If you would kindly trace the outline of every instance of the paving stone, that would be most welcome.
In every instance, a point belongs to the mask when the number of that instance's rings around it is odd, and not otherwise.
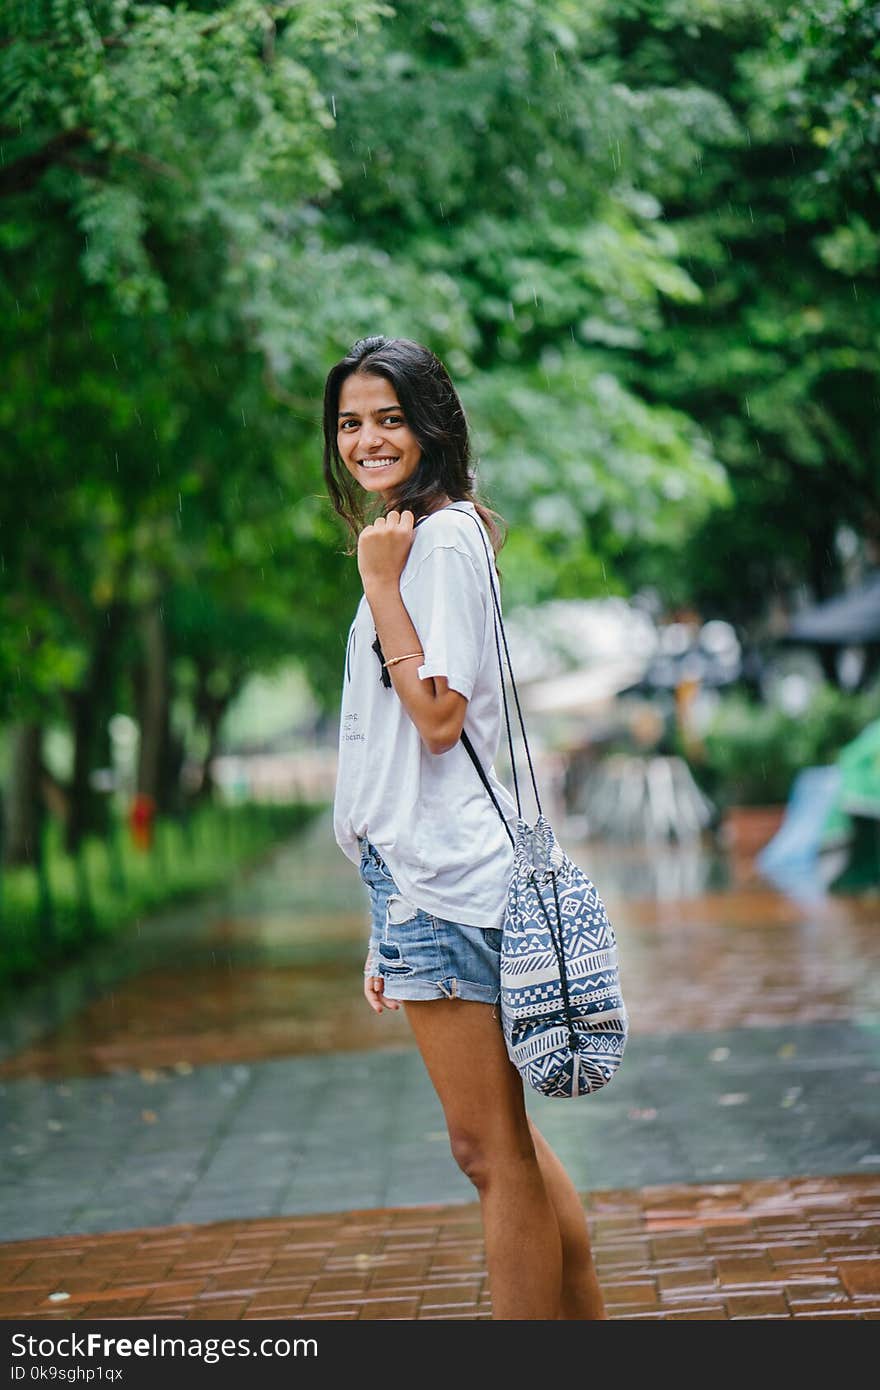
[[[443,1117],[401,1014],[378,1020],[365,1009],[358,986],[366,915],[361,883],[339,860],[326,818],[212,900],[144,922],[135,934],[3,1010],[0,1027],[0,1316],[265,1317],[278,1307],[322,1317],[488,1317],[485,1263],[473,1190],[451,1158]],[[876,1317],[880,1234],[880,973],[865,967],[877,954],[878,903],[843,899],[803,905],[752,885],[667,901],[635,901],[645,864],[609,854],[598,869],[618,932],[631,1029],[624,1067],[611,1087],[577,1106],[528,1097],[532,1113],[586,1197],[598,1268],[615,1318]],[[55,1306],[45,1300],[63,1279],[72,1298]],[[657,981],[675,980],[675,1007]]]

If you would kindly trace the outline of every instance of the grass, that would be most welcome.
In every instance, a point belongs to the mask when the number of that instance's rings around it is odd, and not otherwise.
[[[324,806],[312,803],[270,804],[247,803],[238,806],[204,805],[181,819],[164,818],[156,823],[152,846],[147,852],[134,846],[126,825],[116,819],[107,837],[87,836],[75,858],[65,852],[59,822],[48,821],[44,835],[44,869],[42,877],[30,866],[3,869],[0,879],[0,988],[26,983],[80,954],[94,942],[114,935],[144,914],[220,887],[231,879],[237,869],[281,839],[303,828]]]

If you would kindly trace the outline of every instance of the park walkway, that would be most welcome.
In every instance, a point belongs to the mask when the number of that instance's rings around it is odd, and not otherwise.
[[[366,903],[356,871],[339,854],[324,816],[300,839],[279,847],[220,897],[141,924],[126,940],[17,1002],[0,1023],[0,1318],[475,1318],[489,1313],[479,1222],[471,1188],[450,1157],[442,1116],[400,1014],[372,1015],[359,995]],[[880,904],[875,900],[798,903],[761,888],[711,875],[698,855],[614,856],[569,845],[606,892],[618,935],[632,1028],[625,1065],[608,1090],[573,1104],[531,1097],[529,1107],[583,1193],[610,1315],[615,1318],[880,1317]]]

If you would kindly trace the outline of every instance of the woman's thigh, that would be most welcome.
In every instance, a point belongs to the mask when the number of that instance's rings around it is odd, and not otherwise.
[[[417,1044],[443,1108],[452,1141],[465,1138],[493,1145],[514,1146],[528,1155],[534,1152],[526,1113],[522,1079],[508,1057],[497,1009],[487,1003],[460,999],[405,1002],[405,1009]]]

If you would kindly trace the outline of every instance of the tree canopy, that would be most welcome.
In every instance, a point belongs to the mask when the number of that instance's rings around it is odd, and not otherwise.
[[[0,336],[6,373],[0,407],[0,710],[6,719],[69,723],[78,751],[68,793],[82,801],[111,712],[123,708],[156,725],[157,766],[141,774],[160,789],[173,781],[173,705],[184,701],[214,724],[249,673],[298,658],[327,714],[336,708],[346,618],[360,591],[355,566],[325,495],[318,460],[323,375],[358,335],[377,331],[425,340],[446,360],[465,400],[479,450],[478,485],[512,525],[503,560],[507,602],[620,590],[650,580],[671,601],[694,596],[712,611],[750,620],[772,588],[833,583],[835,538],[843,525],[862,538],[876,531],[877,11],[858,0],[826,0],[819,6],[734,0],[452,1],[441,8],[357,0],[135,4],[128,0],[23,0],[0,19]],[[162,673],[145,695],[144,669]]]

